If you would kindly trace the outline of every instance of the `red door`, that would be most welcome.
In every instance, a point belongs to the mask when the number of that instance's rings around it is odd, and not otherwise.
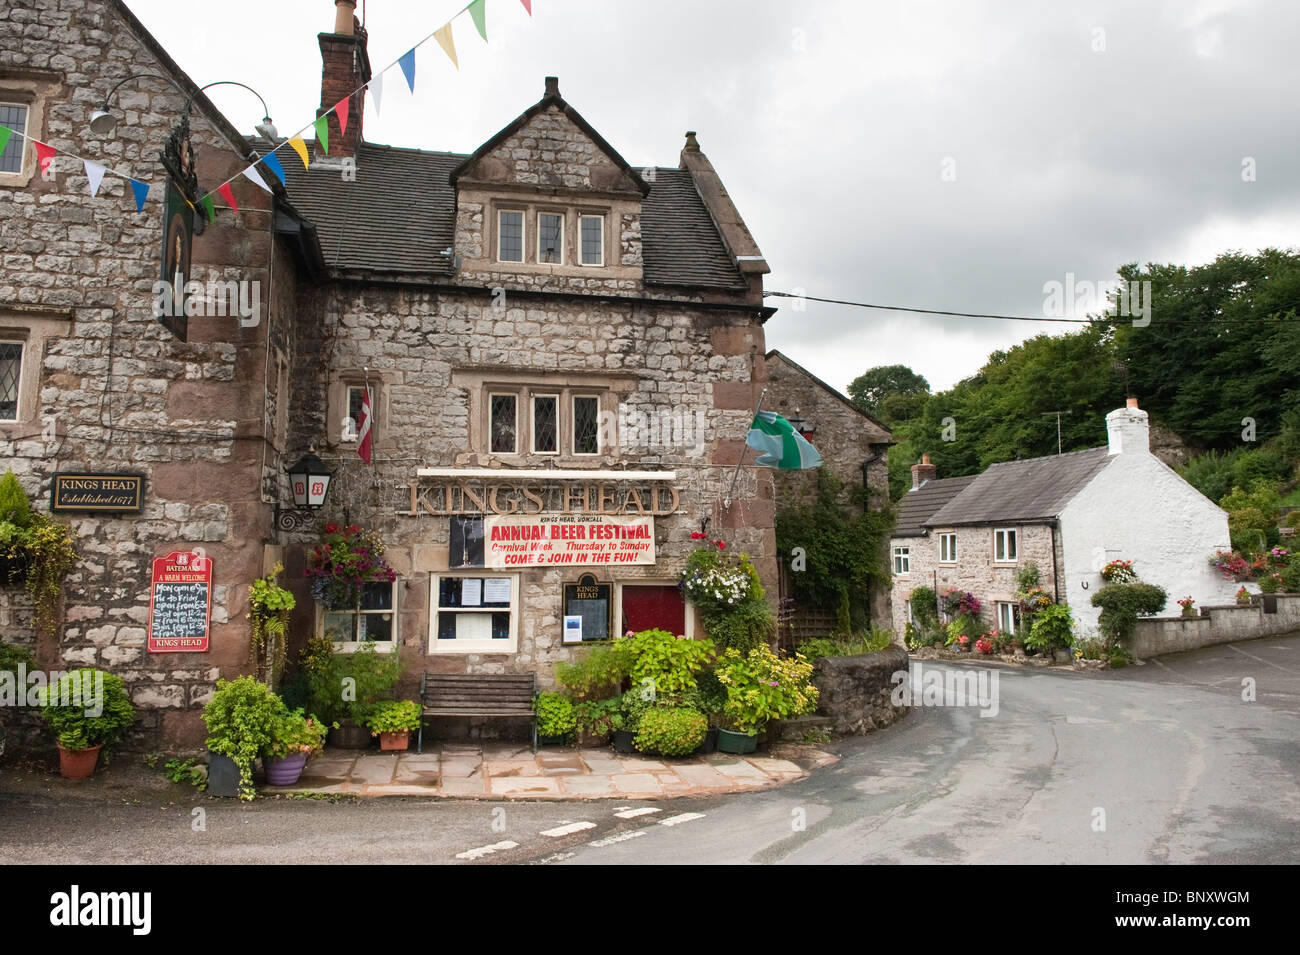
[[[685,602],[676,585],[624,585],[621,590],[622,596],[622,634],[656,628],[665,630],[677,635],[685,635]]]

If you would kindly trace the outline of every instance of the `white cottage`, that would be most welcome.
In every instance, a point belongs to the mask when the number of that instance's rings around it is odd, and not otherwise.
[[[1089,600],[1103,583],[1099,570],[1112,559],[1130,559],[1143,580],[1166,588],[1173,613],[1178,599],[1191,595],[1198,606],[1232,602],[1236,585],[1222,579],[1205,558],[1216,550],[1230,548],[1227,514],[1150,453],[1148,416],[1131,397],[1126,406],[1107,414],[1108,446],[993,465],[975,478],[936,480],[935,468],[926,459],[913,468],[914,486],[899,505],[899,520],[891,543],[893,623],[900,631],[908,618],[908,599],[915,587],[930,586],[940,592],[954,587],[974,593],[982,603],[981,617],[988,626],[1014,631],[1020,626],[1015,574],[1031,561],[1039,566],[1042,585],[1070,607],[1082,634],[1095,634],[1099,612]]]

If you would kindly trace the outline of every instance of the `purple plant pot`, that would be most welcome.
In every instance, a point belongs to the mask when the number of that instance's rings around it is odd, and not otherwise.
[[[298,781],[309,759],[309,755],[305,753],[300,753],[284,757],[265,757],[264,762],[267,784],[273,786],[285,786],[292,785]]]

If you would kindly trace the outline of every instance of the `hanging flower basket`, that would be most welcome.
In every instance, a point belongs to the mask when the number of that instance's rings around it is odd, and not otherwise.
[[[354,524],[344,527],[331,523],[325,526],[322,541],[309,553],[306,576],[312,580],[313,597],[324,604],[327,610],[353,610],[358,604],[364,584],[372,582],[392,582],[397,578],[395,573],[384,558],[384,544],[377,532],[367,531]]]

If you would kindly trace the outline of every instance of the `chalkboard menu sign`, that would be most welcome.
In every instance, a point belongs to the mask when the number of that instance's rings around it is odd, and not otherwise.
[[[581,638],[583,642],[610,639],[611,599],[611,584],[598,584],[593,575],[582,575],[576,584],[566,584],[563,589],[564,616],[578,616],[582,617]]]
[[[212,560],[204,555],[190,552],[173,552],[153,561],[149,622],[147,643],[149,652],[207,652],[209,647],[210,611],[212,583]]]

